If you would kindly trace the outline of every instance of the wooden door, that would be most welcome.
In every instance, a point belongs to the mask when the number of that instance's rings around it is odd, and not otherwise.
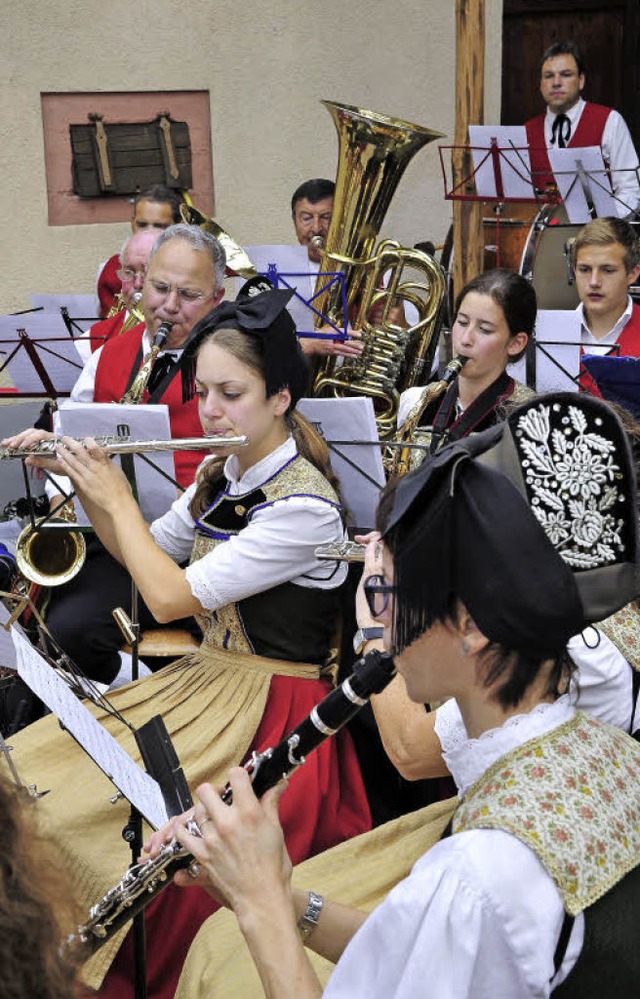
[[[618,109],[629,125],[636,147],[640,147],[640,5],[637,0],[504,0],[503,17],[502,90],[502,124],[520,124],[543,110],[544,104],[539,93],[539,64],[543,51],[554,42],[569,39],[575,41],[582,51],[586,67],[584,95],[587,99]]]

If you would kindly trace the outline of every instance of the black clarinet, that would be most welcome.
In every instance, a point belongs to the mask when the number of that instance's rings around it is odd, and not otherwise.
[[[354,717],[373,695],[382,691],[394,677],[395,669],[391,655],[374,650],[356,663],[352,674],[326,696],[297,727],[274,747],[252,755],[244,766],[250,775],[255,794],[259,797],[304,764],[307,755]],[[194,859],[176,839],[161,849],[157,857],[130,867],[119,883],[109,890],[101,900],[91,908],[88,920],[67,938],[66,945],[76,956],[86,959],[122,926],[144,908],[170,881],[177,870],[190,866]],[[232,800],[231,786],[226,785],[221,799],[230,806]],[[187,827],[198,836],[200,831],[191,820]]]

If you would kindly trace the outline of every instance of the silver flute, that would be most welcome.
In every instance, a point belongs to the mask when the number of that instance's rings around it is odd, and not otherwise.
[[[179,438],[167,440],[135,440],[129,437],[102,435],[94,438],[97,445],[103,448],[109,454],[129,454],[183,450],[187,451],[198,450],[212,450],[243,447],[248,445],[249,439],[244,435],[233,437],[207,437]],[[57,447],[65,447],[62,437],[57,436],[40,441],[28,447],[12,448],[5,446],[0,447],[0,460],[33,457],[54,457]],[[85,446],[85,438],[71,438],[77,443]]]
[[[318,546],[314,550],[315,557],[321,560],[327,560],[344,561],[356,563],[363,563],[365,558],[366,545],[362,543],[347,541],[346,542],[330,543]]]

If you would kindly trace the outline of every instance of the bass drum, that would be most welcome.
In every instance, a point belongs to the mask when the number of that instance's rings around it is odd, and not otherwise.
[[[503,202],[492,210],[490,205],[485,205],[483,220],[483,272],[499,267],[518,272],[523,258],[524,249],[529,239],[532,226],[539,212],[538,204],[534,202]],[[447,279],[447,295],[448,313],[446,325],[450,328],[453,317],[454,298],[453,287],[453,225],[448,230],[441,253],[440,262]]]
[[[569,241],[573,239],[582,227],[580,224],[573,224],[569,222],[564,205],[544,207],[537,215],[531,227],[524,248],[519,270],[524,277],[531,281],[536,292],[538,308],[549,310],[569,310],[577,308],[579,301],[569,257]]]

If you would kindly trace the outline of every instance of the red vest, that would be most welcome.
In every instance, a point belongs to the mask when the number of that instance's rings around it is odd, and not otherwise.
[[[550,186],[555,188],[555,182],[551,169],[545,141],[544,128],[546,112],[543,113],[525,123],[529,148],[534,187],[544,190]],[[586,102],[576,128],[569,141],[568,146],[578,148],[601,145],[604,129],[611,110],[610,108],[596,104]]]
[[[118,335],[122,327],[127,310],[123,309],[110,318],[101,320],[93,325],[90,330],[90,342],[92,352],[98,349],[109,339]]]
[[[621,356],[640,357],[640,306],[633,303],[631,316],[621,333],[616,342],[619,348],[612,356]],[[593,395],[602,398],[602,394],[599,390],[596,383],[589,373],[583,368],[580,373],[579,384],[580,391],[588,392]],[[589,353],[589,347],[583,348],[582,353]],[[615,345],[609,345],[612,349]]]
[[[107,260],[100,273],[98,278],[97,289],[100,306],[100,314],[102,318],[106,317],[114,302],[116,296],[121,290],[121,282],[117,273],[121,266],[119,254],[116,254]]]
[[[106,342],[100,356],[97,367],[94,390],[94,402],[119,402],[125,391],[141,345],[144,324],[140,323],[124,334]],[[168,405],[172,438],[202,437],[202,428],[198,415],[197,398],[183,404],[181,379],[178,373],[172,380],[158,402]],[[194,481],[196,468],[209,452],[204,450],[195,452],[175,451],[176,480],[185,488]],[[148,401],[148,393],[144,394],[143,402]]]

